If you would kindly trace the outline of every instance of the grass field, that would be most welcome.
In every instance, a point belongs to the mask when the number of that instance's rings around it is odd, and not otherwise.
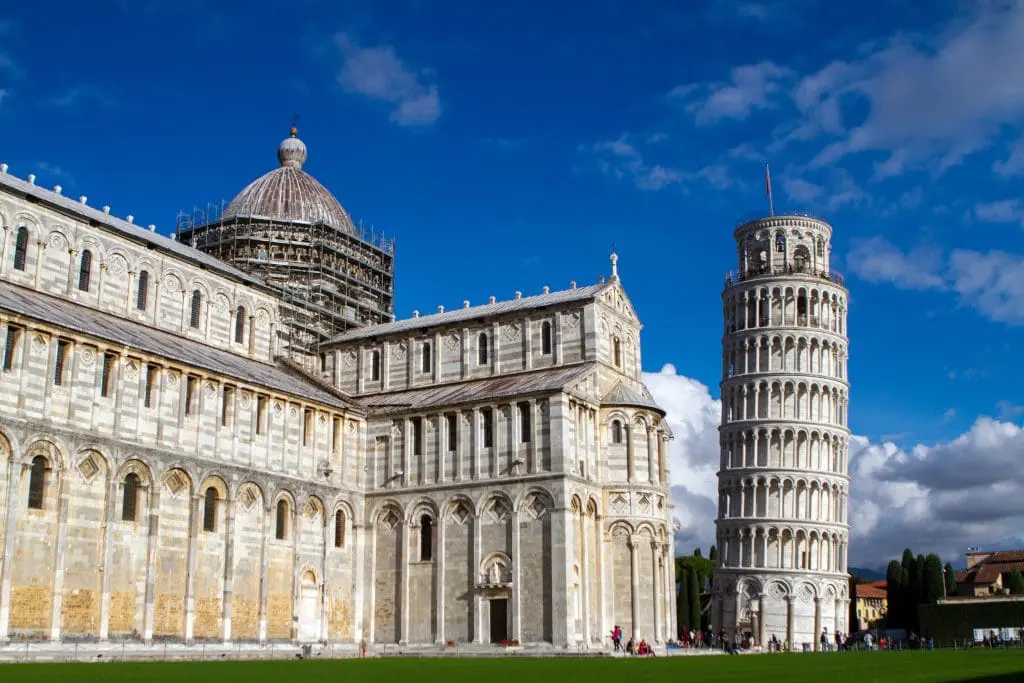
[[[478,683],[671,683],[702,681],[766,682],[770,681],[840,683],[847,681],[857,683],[888,682],[901,683],[968,681],[980,683],[1024,683],[1024,649],[1010,650],[819,654],[656,658],[650,659],[412,659],[173,663],[23,664],[0,666],[0,681],[15,683],[90,682],[114,683],[145,681],[156,683],[196,683],[214,680],[218,683]]]

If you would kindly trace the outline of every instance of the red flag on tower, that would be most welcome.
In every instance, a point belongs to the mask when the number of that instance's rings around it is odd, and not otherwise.
[[[770,215],[774,217],[774,211],[772,191],[770,175],[770,169],[768,164],[766,163],[765,167],[765,171],[766,193],[768,198],[770,210]]]

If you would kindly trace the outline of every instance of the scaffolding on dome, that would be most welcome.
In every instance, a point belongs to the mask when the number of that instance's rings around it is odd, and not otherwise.
[[[359,225],[356,236],[322,223],[303,223],[256,217],[222,217],[226,204],[222,202],[178,213],[176,225],[177,239],[261,279],[281,297],[283,303],[277,332],[279,352],[315,372],[324,370],[324,359],[319,353],[319,344],[346,330],[393,321],[394,242],[371,229],[368,233]]]

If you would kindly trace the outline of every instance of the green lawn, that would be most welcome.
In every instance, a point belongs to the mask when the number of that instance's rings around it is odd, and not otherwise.
[[[404,659],[181,663],[27,664],[0,666],[0,680],[21,683],[68,683],[146,681],[154,683],[198,683],[204,681],[251,683],[489,683],[674,683],[704,681],[733,681],[751,683],[771,681],[837,683],[973,681],[980,683],[1024,683],[1024,649],[887,653],[889,652],[659,658],[647,659]]]

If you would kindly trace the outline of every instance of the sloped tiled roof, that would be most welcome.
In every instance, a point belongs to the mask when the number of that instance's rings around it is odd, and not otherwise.
[[[576,383],[592,372],[595,365],[588,363],[483,379],[479,379],[361,397],[361,401],[367,409],[385,412],[414,411],[440,406],[453,406],[483,401],[496,401],[506,398],[557,391]]]
[[[856,584],[856,597],[864,599],[886,599],[888,595],[886,591],[870,584]]]
[[[0,188],[7,190],[13,194],[31,197],[42,205],[51,207],[62,213],[70,215],[85,223],[92,222],[116,234],[167,252],[220,274],[248,284],[265,288],[267,285],[260,280],[216,258],[190,246],[114,216],[58,193],[20,179],[8,173],[0,173]]]
[[[985,585],[995,583],[999,578],[1001,574],[1011,573],[1015,570],[1024,571],[1024,550],[1005,550],[1001,551],[995,551],[977,564],[961,574],[957,573],[957,581],[961,583],[980,584]]]
[[[627,386],[624,382],[620,382],[602,398],[601,402],[602,406],[634,406],[648,408],[664,414],[665,412],[654,400],[646,388],[641,385],[642,391],[635,390]]]
[[[400,320],[390,323],[349,330],[331,339],[330,344],[347,342],[355,340],[442,326],[489,316],[498,316],[509,313],[575,302],[589,301],[594,299],[598,293],[611,285],[610,282],[582,287],[476,306]]]
[[[290,366],[260,362],[177,335],[12,284],[0,280],[0,308],[24,317],[50,324],[88,336],[146,352],[199,369],[225,375],[241,381],[343,409],[359,409],[357,405]]]

